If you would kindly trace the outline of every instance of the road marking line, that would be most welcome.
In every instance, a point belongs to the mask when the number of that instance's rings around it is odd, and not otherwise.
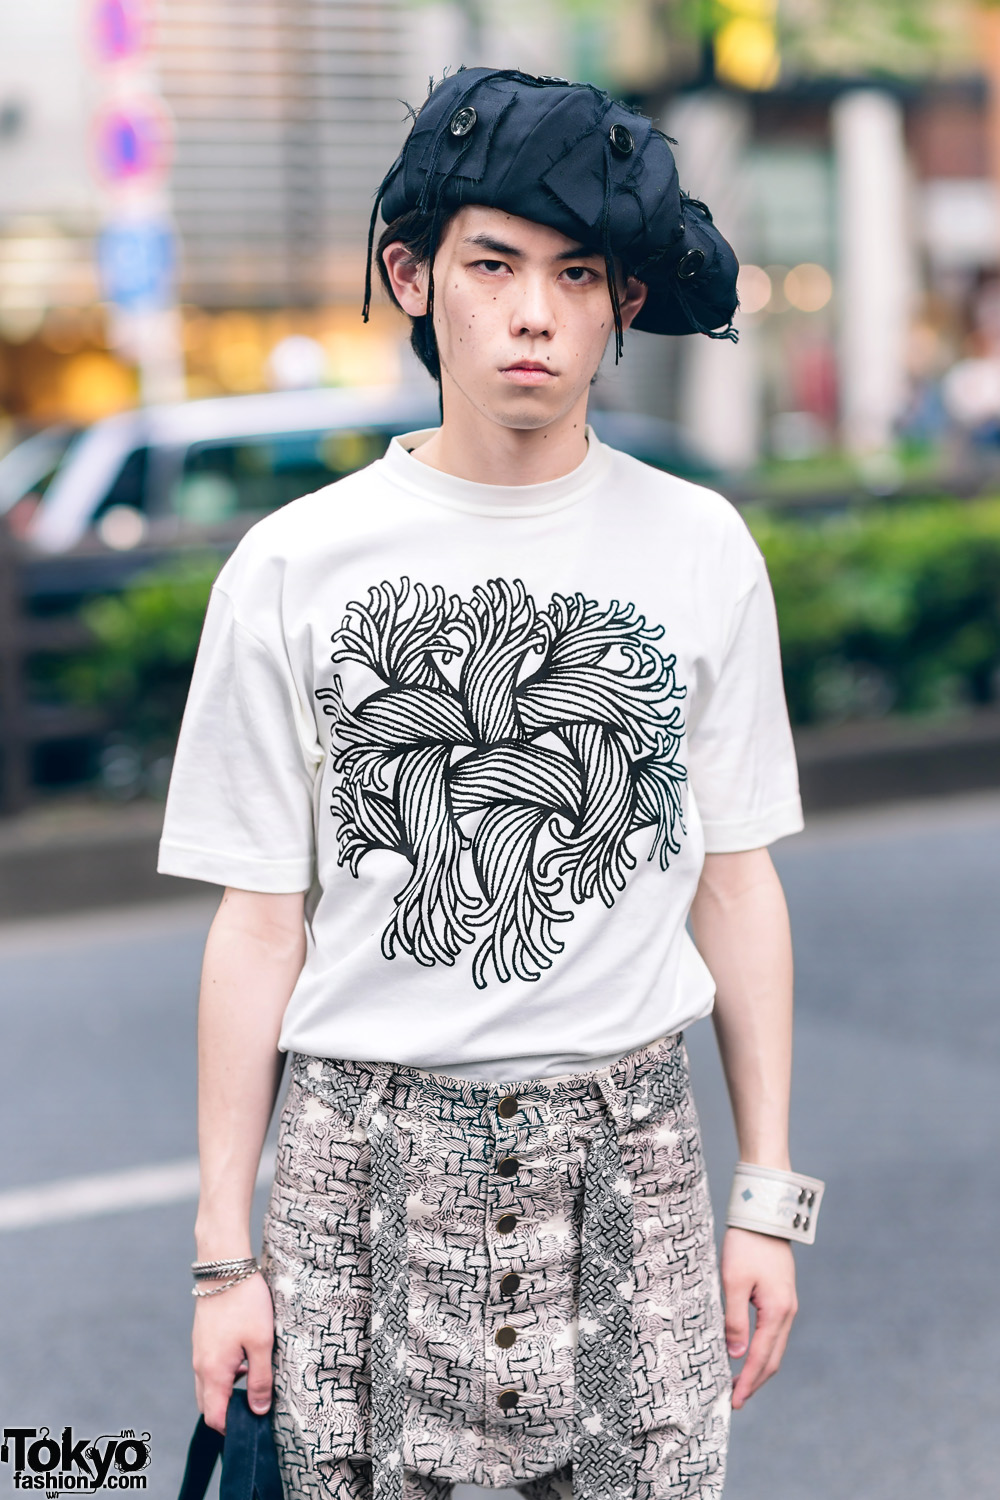
[[[191,1158],[171,1163],[110,1173],[88,1175],[0,1193],[0,1232],[10,1231],[155,1206],[196,1198],[199,1190],[199,1171],[197,1158]],[[258,1187],[270,1185],[274,1168],[274,1148],[266,1146],[256,1181]]]

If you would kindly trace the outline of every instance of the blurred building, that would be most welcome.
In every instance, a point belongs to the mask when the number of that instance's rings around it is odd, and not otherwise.
[[[670,352],[634,335],[625,368],[609,382],[615,398],[680,420],[721,463],[744,467],[764,456],[806,459],[842,443],[870,473],[873,484],[891,487],[899,439],[933,443],[955,425],[941,377],[957,362],[1000,354],[1000,12],[977,17],[974,7],[916,6],[904,27],[892,5],[847,8],[794,29],[805,8],[778,6],[775,0],[718,0],[715,36],[704,36],[700,58],[690,38],[664,42],[665,4],[636,0],[629,48],[618,49],[621,75],[672,135],[683,187],[708,201],[743,262],[738,350],[685,338]],[[1000,366],[969,370],[968,385],[1000,415]]]
[[[178,230],[177,279],[191,394],[253,390],[269,384],[270,352],[289,337],[310,338],[325,352],[324,376],[335,381],[379,381],[399,376],[401,324],[382,307],[364,330],[359,313],[363,253],[373,192],[409,127],[405,100],[424,97],[424,56],[461,37],[448,6],[417,10],[405,0],[160,0],[133,0],[118,11],[138,13],[148,32],[146,65],[172,118],[171,169],[160,195]],[[110,195],[95,162],[94,131],[106,79],[94,32],[114,7],[97,0],[37,0],[32,7],[5,7],[0,15],[0,408],[21,418],[86,420],[136,399],[134,374],[106,346],[111,332],[97,273],[95,247]]]
[[[0,13],[0,429],[4,412],[32,412],[42,419],[61,416],[67,407],[85,410],[87,388],[102,391],[113,406],[131,400],[135,384],[103,348],[103,319],[100,313],[92,242],[99,220],[98,192],[89,161],[88,104],[82,20],[78,0],[39,0],[31,5],[5,5]]]
[[[481,62],[588,78],[645,107],[673,135],[684,188],[709,202],[744,262],[739,346],[631,335],[625,364],[601,380],[598,398],[677,418],[719,462],[741,467],[763,456],[808,457],[843,439],[860,455],[881,453],[901,432],[933,440],[948,417],[940,396],[942,375],[957,361],[992,357],[1000,347],[1000,132],[993,76],[1000,78],[1000,18],[992,52],[963,9],[945,6],[940,39],[918,45],[892,26],[893,6],[848,7],[850,23],[792,27],[805,10],[771,0],[716,0],[711,36],[688,24],[695,8],[678,0],[504,0],[162,0],[38,0],[0,9],[0,421],[86,420],[137,399],[138,385],[95,270],[95,245],[113,194],[95,166],[94,125],[113,72],[95,44],[95,26],[118,12],[143,24],[143,78],[165,103],[172,121],[169,172],[156,189],[178,236],[177,296],[189,394],[253,390],[302,378],[365,384],[406,375],[405,324],[381,299],[367,328],[359,317],[365,235],[373,192],[409,127],[405,102],[419,104],[432,73]],[[880,65],[889,54],[899,75],[890,83]]]

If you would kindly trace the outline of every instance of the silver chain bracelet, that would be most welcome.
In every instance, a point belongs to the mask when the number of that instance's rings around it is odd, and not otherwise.
[[[259,1272],[260,1268],[255,1259],[254,1259],[220,1285],[212,1287],[195,1286],[192,1290],[192,1295],[196,1297],[206,1297],[218,1295]]]

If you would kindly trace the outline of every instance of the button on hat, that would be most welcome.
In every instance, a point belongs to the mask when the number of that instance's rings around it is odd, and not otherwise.
[[[475,126],[478,117],[476,109],[470,105],[458,110],[452,117],[448,129],[453,137],[463,137],[469,134]]]

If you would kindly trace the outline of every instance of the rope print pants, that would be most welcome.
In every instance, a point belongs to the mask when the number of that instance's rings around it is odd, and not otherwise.
[[[263,1266],[276,1307],[274,1433],[288,1500],[446,1500],[456,1482],[515,1489],[530,1500],[718,1500],[724,1480],[731,1382],[726,1354],[710,1204],[683,1040],[677,1035],[661,1039],[596,1072],[506,1084],[464,1080],[393,1064],[293,1057],[291,1083],[281,1121],[275,1182],[265,1222]]]

